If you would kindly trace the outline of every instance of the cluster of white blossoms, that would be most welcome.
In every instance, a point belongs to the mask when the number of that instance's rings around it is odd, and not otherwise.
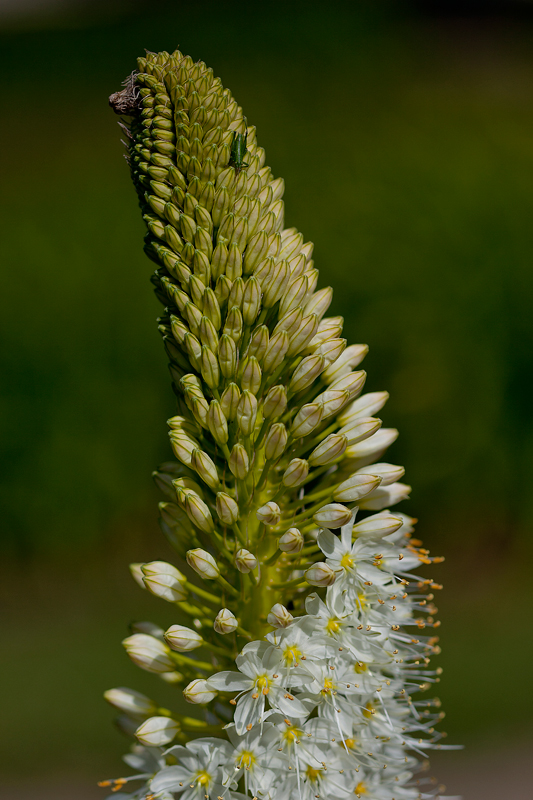
[[[273,179],[255,135],[232,96],[205,65],[177,52],[147,55],[111,103],[125,117],[128,157],[147,229],[145,250],[157,266],[152,282],[165,309],[159,323],[170,365],[178,412],[168,422],[175,461],[163,464],[153,475],[166,500],[160,502],[161,528],[176,553],[177,566],[163,560],[130,565],[139,586],[175,607],[178,620],[166,630],[151,622],[136,622],[123,644],[132,662],[180,690],[194,711],[184,714],[184,701],[171,710],[129,688],[108,690],[106,700],[119,711],[118,727],[135,742],[126,760],[134,774],[102,783],[112,787],[113,797],[140,800],[234,800],[247,797],[263,800],[361,797],[367,800],[412,800],[440,796],[441,788],[427,774],[427,752],[441,746],[439,702],[413,697],[440,679],[428,660],[438,651],[433,591],[441,587],[414,571],[435,561],[413,536],[413,518],[388,510],[409,495],[403,468],[380,460],[398,434],[375,417],[388,399],[386,391],[361,394],[367,374],[357,368],[368,350],[341,337],[343,318],[325,316],[332,299],[331,288],[319,289],[312,247],[295,228],[284,228],[283,180]]]

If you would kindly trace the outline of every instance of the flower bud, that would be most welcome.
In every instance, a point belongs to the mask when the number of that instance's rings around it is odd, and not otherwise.
[[[289,336],[286,331],[282,330],[276,333],[271,337],[263,359],[263,364],[265,375],[275,371],[283,361],[289,348],[290,342]]]
[[[236,630],[238,626],[238,621],[230,610],[225,607],[218,612],[213,625],[215,631],[220,634],[229,634]]]
[[[238,403],[240,398],[240,390],[236,383],[230,383],[223,393],[220,402],[222,412],[228,421],[232,421],[236,416]]]
[[[231,242],[228,253],[228,258],[226,264],[226,277],[232,282],[242,276],[242,253],[236,242]]]
[[[241,547],[236,553],[234,559],[235,565],[239,572],[243,573],[247,573],[253,570],[257,567],[257,559],[251,552]]]
[[[132,633],[139,633],[146,634],[162,641],[164,641],[164,630],[159,626],[154,623],[147,621],[138,621],[131,623],[129,627]]]
[[[345,391],[332,391],[328,390],[323,392],[315,398],[315,402],[320,402],[323,406],[323,420],[334,415],[349,401],[350,397],[349,392]]]
[[[297,393],[304,390],[310,386],[320,374],[323,370],[326,362],[323,355],[310,355],[302,360],[295,370],[291,378],[288,389],[293,393]]]
[[[262,373],[258,361],[255,356],[250,356],[245,359],[241,380],[241,389],[250,391],[254,396],[258,391],[261,385]]]
[[[214,325],[207,316],[202,316],[200,321],[199,334],[200,340],[202,344],[210,348],[213,353],[217,351],[219,342],[217,332]]]
[[[305,571],[304,576],[305,580],[311,585],[321,587],[325,587],[330,586],[335,583],[336,577],[335,573],[331,567],[324,562],[317,562]]]
[[[186,701],[192,704],[206,704],[216,697],[217,693],[216,691],[211,691],[207,686],[207,681],[203,679],[195,679],[187,685],[183,691],[183,695]]]
[[[203,578],[212,579],[216,578],[220,575],[220,571],[216,562],[212,555],[203,549],[198,548],[187,551],[186,556],[187,564],[193,569]]]
[[[286,608],[281,604],[277,602],[272,608],[267,617],[267,622],[275,628],[285,628],[290,625],[294,618]]]
[[[167,744],[172,741],[180,730],[179,723],[165,716],[155,716],[148,719],[139,726],[134,733],[140,743],[150,747],[159,747]]]
[[[128,655],[135,664],[144,670],[155,673],[162,673],[174,671],[175,665],[170,656],[170,651],[166,644],[147,634],[134,634],[124,639],[122,643],[125,648]]]
[[[323,379],[329,384],[341,377],[351,372],[354,367],[358,366],[368,352],[368,345],[349,345],[342,353],[323,373]]]
[[[348,446],[346,453],[346,458],[355,459],[368,463],[380,457],[384,452],[397,438],[399,434],[396,429],[381,428],[372,436],[354,445]]]
[[[304,543],[304,538],[300,531],[296,528],[290,528],[278,539],[278,546],[281,551],[292,554],[300,552],[302,550]]]
[[[257,400],[254,394],[249,391],[245,390],[242,394],[237,407],[236,419],[240,429],[244,436],[250,436],[253,432],[255,426],[257,414]]]
[[[318,427],[322,419],[323,413],[323,406],[319,403],[314,403],[310,404],[306,404],[299,409],[292,423],[291,430],[292,437],[296,439],[305,436],[309,434]]]
[[[267,277],[262,283],[263,297],[262,303],[264,308],[269,308],[273,307],[283,294],[289,277],[289,268],[286,260],[279,260],[274,265]]]
[[[347,448],[347,436],[340,434],[331,434],[316,447],[308,457],[308,460],[311,466],[319,466],[331,463],[341,456]]]
[[[324,506],[317,512],[313,515],[313,519],[319,527],[334,529],[339,528],[349,522],[352,516],[352,511],[344,506],[337,503],[332,503]]]
[[[231,287],[231,283],[225,274],[218,277],[214,291],[220,306],[224,306],[228,299],[230,293]]]
[[[252,274],[246,282],[244,291],[242,308],[243,320],[246,326],[251,326],[255,320],[261,307],[261,288],[258,280]]]
[[[258,509],[256,513],[257,518],[267,526],[274,526],[278,524],[281,518],[281,511],[277,503],[269,501]]]
[[[269,331],[267,325],[261,325],[255,329],[253,334],[247,351],[247,355],[254,355],[260,363],[262,360],[268,346],[269,340]]]
[[[402,527],[404,521],[400,515],[396,516],[386,512],[382,512],[371,516],[353,526],[353,537],[381,538],[394,533]]]
[[[382,478],[381,479],[380,487],[389,486],[389,485],[398,481],[404,476],[405,470],[403,467],[386,463],[375,463],[370,465],[363,467],[357,471],[357,475],[371,475]]]
[[[259,265],[265,256],[268,249],[269,243],[268,236],[264,230],[261,230],[251,238],[246,249],[243,266],[245,274],[249,274],[253,272],[255,268]]]
[[[203,293],[203,299],[202,307],[203,313],[210,321],[214,329],[218,331],[221,325],[221,315],[219,303],[214,292],[210,287],[206,287]]]
[[[345,435],[349,446],[353,445],[370,437],[381,427],[382,423],[380,419],[372,417],[359,417],[341,428],[339,432]]]
[[[248,475],[249,469],[249,460],[248,455],[243,445],[238,443],[233,446],[228,463],[230,470],[235,477],[242,480]]]
[[[339,415],[338,420],[341,425],[346,425],[358,417],[365,417],[372,416],[378,412],[385,404],[389,397],[388,392],[374,392],[367,393],[359,397],[355,400]]]
[[[182,462],[185,466],[190,466],[192,453],[197,446],[198,445],[181,431],[170,431],[169,436],[173,452],[178,460]]]
[[[341,502],[352,502],[357,501],[361,498],[371,493],[380,483],[380,478],[372,474],[358,474],[356,473],[349,478],[341,483],[334,491],[333,496],[334,500]]]
[[[289,282],[287,290],[281,298],[279,306],[279,316],[282,317],[293,308],[300,307],[305,298],[308,293],[309,286],[309,282],[306,275],[302,275]]]
[[[301,308],[294,309],[286,314],[277,324],[273,332],[274,335],[283,330],[287,332],[289,340],[296,334],[299,329],[303,319],[303,313]]]
[[[144,581],[144,576],[142,571],[143,561],[138,563],[131,563],[129,566],[130,571],[132,576],[141,588],[146,588]]]
[[[227,494],[222,492],[218,492],[216,498],[216,508],[219,518],[224,525],[230,526],[236,523],[239,517],[239,507],[235,500]]]
[[[263,402],[263,415],[264,419],[275,419],[283,414],[287,406],[286,388],[282,385],[276,385],[270,389]]]
[[[223,334],[220,338],[218,353],[218,358],[221,372],[224,377],[229,379],[233,377],[235,373],[237,362],[237,351],[235,341],[227,334]]]
[[[366,372],[362,370],[354,372],[351,372],[336,380],[329,386],[330,390],[335,390],[340,391],[344,390],[348,391],[350,398],[356,397],[362,389],[366,379]]]
[[[207,385],[212,389],[217,389],[220,378],[218,360],[212,350],[203,344],[201,351],[201,373]]]
[[[211,401],[207,415],[207,421],[208,427],[213,437],[218,444],[225,444],[228,440],[228,431],[227,420],[221,408],[221,403],[215,399]]]
[[[200,398],[194,397],[191,401],[190,407],[196,420],[202,427],[207,428],[207,420],[208,404],[204,397]]]
[[[282,423],[274,423],[270,428],[265,439],[265,457],[269,460],[276,460],[281,457],[286,447],[288,439],[288,434],[284,424]]]
[[[309,471],[309,465],[307,461],[299,458],[296,458],[291,460],[282,478],[283,485],[289,488],[294,488],[299,486],[304,482],[308,475]]]
[[[241,337],[243,329],[243,323],[241,311],[238,307],[230,305],[231,301],[231,293],[228,302],[228,306],[230,309],[227,315],[223,330],[223,333],[228,335],[237,343]]]
[[[234,279],[228,299],[228,311],[235,308],[239,309],[239,314],[241,314],[241,309],[244,293],[244,282],[241,277]],[[242,326],[242,315],[241,318],[240,316]]]
[[[128,688],[120,687],[108,690],[104,694],[104,698],[109,704],[131,716],[141,718],[150,716],[156,712],[157,708],[156,704],[150,699],[144,695]]]
[[[320,319],[324,316],[332,301],[333,291],[331,287],[327,287],[313,294],[313,295],[304,308],[304,315],[315,314]]]
[[[202,646],[203,640],[199,633],[184,626],[178,625],[172,625],[164,634],[165,640],[172,649],[181,652],[187,652]]]
[[[178,602],[184,600],[187,595],[184,585],[185,578],[180,571],[168,563],[159,561],[144,563],[142,569],[144,583],[147,589],[154,595],[171,602]]]
[[[318,328],[319,321],[317,316],[313,314],[304,318],[298,330],[291,338],[288,351],[288,355],[292,357],[299,354],[307,348],[309,343],[315,335]]]
[[[207,453],[199,449],[195,449],[192,454],[191,461],[191,467],[197,472],[200,477],[212,490],[216,492],[220,483],[217,469],[214,463]]]
[[[366,497],[359,503],[359,508],[367,510],[380,510],[398,503],[408,498],[411,491],[411,486],[401,483],[394,483],[388,486],[376,488],[373,492]]]
[[[214,525],[210,510],[204,501],[197,495],[193,492],[189,492],[185,499],[185,511],[190,520],[201,530],[207,533],[211,533],[214,529]]]

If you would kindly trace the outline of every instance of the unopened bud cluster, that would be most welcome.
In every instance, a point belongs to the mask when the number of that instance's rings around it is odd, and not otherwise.
[[[122,114],[130,167],[146,226],[145,251],[156,266],[152,281],[164,309],[158,321],[168,359],[177,408],[168,423],[173,458],[152,474],[164,497],[159,504],[161,529],[176,552],[178,567],[161,560],[130,565],[134,579],[152,594],[175,606],[177,621],[165,630],[154,623],[137,623],[123,645],[134,663],[181,689],[187,702],[206,709],[205,720],[160,708],[156,702],[129,689],[112,689],[105,698],[121,712],[120,728],[136,737],[135,762],[147,787],[130,796],[257,798],[368,797],[409,800],[435,796],[437,790],[413,777],[419,767],[418,756],[438,743],[436,701],[412,700],[412,691],[439,679],[427,667],[438,638],[421,630],[436,627],[431,580],[414,577],[413,570],[432,561],[412,535],[413,519],[387,509],[409,496],[403,468],[380,460],[398,432],[382,427],[378,414],[388,398],[387,392],[363,393],[366,375],[359,367],[368,347],[346,344],[341,316],[327,316],[333,290],[321,287],[311,244],[284,222],[283,179],[273,177],[255,133],[235,100],[207,66],[177,52],[147,55],[111,103]]]

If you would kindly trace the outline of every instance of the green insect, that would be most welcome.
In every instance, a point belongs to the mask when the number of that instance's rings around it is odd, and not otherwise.
[[[229,166],[233,166],[237,175],[245,168],[249,166],[244,160],[248,153],[246,146],[248,133],[247,128],[244,134],[235,132],[234,135],[231,147],[231,151],[229,163]]]

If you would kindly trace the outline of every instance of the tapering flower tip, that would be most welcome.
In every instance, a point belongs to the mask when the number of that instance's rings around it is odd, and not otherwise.
[[[304,538],[300,531],[296,528],[290,528],[278,539],[278,546],[281,551],[292,554],[300,552],[302,550],[304,543]]]
[[[256,513],[257,518],[267,526],[274,526],[278,524],[281,518],[281,510],[277,503],[269,501],[258,509]]]
[[[140,743],[150,747],[159,747],[167,744],[172,741],[180,730],[180,726],[178,722],[165,716],[155,716],[148,719],[139,726],[135,731],[135,735]]]
[[[288,439],[288,434],[284,424],[279,422],[273,424],[270,428],[265,440],[265,457],[269,460],[274,461],[281,457],[286,447]]]
[[[294,619],[293,615],[281,603],[276,603],[267,616],[267,622],[275,628],[285,628],[289,626]]]
[[[197,679],[190,682],[183,691],[183,695],[186,701],[192,704],[204,705],[208,703],[216,697],[217,692],[210,690],[207,685],[207,681],[203,679]]]
[[[184,600],[187,595],[184,585],[185,578],[179,570],[167,562],[155,561],[143,564],[141,568],[143,575],[144,584],[151,593],[170,602],[178,602]]]
[[[348,523],[352,516],[352,511],[339,503],[332,503],[324,506],[314,514],[313,519],[316,524],[320,527],[331,529],[339,528]]]
[[[265,419],[275,419],[282,415],[286,409],[287,405],[287,399],[286,388],[282,385],[276,385],[271,388],[267,394],[263,403],[263,415]]]
[[[342,456],[346,449],[348,441],[347,437],[342,434],[331,434],[318,445],[312,452],[308,458],[310,466],[320,466],[330,464]]]
[[[186,556],[187,564],[193,569],[203,578],[214,579],[220,576],[220,570],[215,560],[211,554],[200,548],[187,551]]]
[[[239,480],[243,480],[248,474],[250,467],[248,455],[244,446],[238,443],[233,446],[228,463],[230,469],[233,475]]]
[[[370,437],[381,427],[382,423],[380,419],[372,417],[357,417],[340,429],[339,433],[346,436],[348,445],[353,445]]]
[[[199,476],[213,491],[217,491],[220,482],[217,470],[214,463],[207,453],[199,449],[195,449],[192,453],[191,458],[191,467],[197,472]]]
[[[236,630],[238,626],[238,622],[236,618],[230,610],[225,607],[218,612],[213,625],[215,631],[220,634],[229,634]]]
[[[304,576],[305,580],[311,585],[319,587],[324,587],[331,586],[336,581],[336,574],[330,566],[324,562],[317,562],[305,571]]]
[[[189,518],[198,528],[206,533],[211,533],[214,528],[213,520],[209,508],[203,500],[194,492],[190,492],[186,495],[185,502],[185,510]]]
[[[344,481],[334,490],[333,495],[334,500],[342,502],[354,502],[369,494],[380,485],[381,477],[371,474],[360,474],[356,473],[348,479]]]
[[[381,487],[387,486],[400,480],[405,473],[405,469],[401,466],[384,463],[373,463],[375,464],[368,465],[357,470],[357,475],[373,475],[381,478],[380,488]]]
[[[155,673],[164,673],[174,671],[175,665],[171,657],[169,649],[167,645],[150,635],[138,633],[128,637],[122,642],[130,659],[138,666],[147,671]]]
[[[385,487],[379,487],[373,491],[370,495],[366,496],[359,504],[360,508],[366,510],[380,510],[409,498],[411,490],[411,486],[401,483],[394,483]]]
[[[324,409],[322,403],[311,403],[302,406],[297,413],[293,421],[291,428],[291,436],[295,439],[308,435],[319,426],[323,416]]]
[[[109,704],[131,716],[141,718],[151,716],[156,712],[157,708],[156,704],[150,699],[144,695],[136,691],[122,687],[107,690],[104,694],[104,698]]]
[[[164,630],[159,626],[149,621],[135,621],[129,626],[132,633],[139,633],[146,634],[162,641],[164,640]]]
[[[352,533],[354,537],[381,538],[392,534],[399,530],[404,523],[404,519],[399,515],[394,515],[387,512],[384,512],[368,517],[364,520],[354,525]]]
[[[282,482],[285,487],[290,488],[294,488],[300,486],[306,479],[309,473],[309,464],[306,459],[294,458],[290,462],[282,477]]]
[[[181,652],[191,651],[203,645],[203,638],[195,631],[185,626],[177,625],[172,625],[164,634],[166,643],[174,650]]]
[[[222,523],[225,525],[231,526],[237,522],[239,518],[239,507],[235,500],[227,494],[223,492],[218,492],[216,498],[216,508],[218,516]]]
[[[142,570],[143,562],[136,562],[129,565],[130,572],[132,576],[139,586],[144,589],[146,587],[144,583],[144,576]]]
[[[323,373],[323,379],[329,384],[350,373],[364,358],[368,352],[368,345],[349,345],[342,353]]]
[[[343,426],[348,424],[358,417],[365,417],[372,416],[382,409],[389,397],[389,393],[385,391],[379,392],[365,393],[355,400],[339,414],[338,419],[339,424]]]
[[[240,548],[236,553],[234,557],[234,563],[239,572],[244,573],[252,572],[257,566],[257,559],[254,554],[247,550],[248,549]]]

